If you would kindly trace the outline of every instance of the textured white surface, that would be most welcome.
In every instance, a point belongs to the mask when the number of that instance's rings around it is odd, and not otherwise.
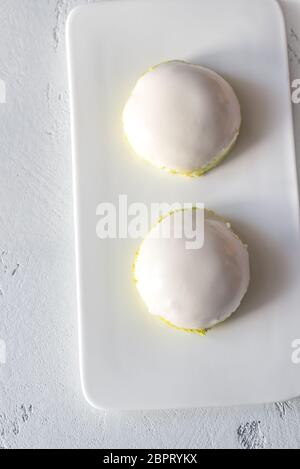
[[[194,409],[182,411],[122,412],[101,412],[92,410],[84,400],[81,392],[78,367],[77,326],[75,295],[71,165],[68,98],[64,40],[64,25],[68,11],[75,5],[88,2],[80,0],[0,0],[0,78],[6,81],[7,103],[0,105],[1,139],[0,182],[0,339],[5,340],[7,348],[7,364],[0,366],[0,447],[11,448],[47,447],[166,448],[300,448],[300,399],[266,406],[219,409]],[[282,4],[287,18],[290,54],[291,79],[300,78],[300,0],[283,0]],[[300,149],[300,103],[295,107],[295,121],[298,156]]]

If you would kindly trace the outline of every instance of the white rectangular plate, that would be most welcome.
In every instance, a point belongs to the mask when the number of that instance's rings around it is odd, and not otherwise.
[[[285,400],[300,394],[300,366],[292,363],[292,342],[300,336],[298,195],[296,177],[285,27],[279,6],[274,0],[139,0],[105,2],[77,8],[70,16],[67,31],[73,134],[75,204],[78,271],[81,372],[85,395],[92,405],[99,408],[161,408],[227,405]],[[204,338],[171,329],[148,315],[134,287],[131,276],[132,258],[141,240],[99,240],[96,236],[96,208],[100,202],[118,202],[119,194],[126,194],[129,202],[200,202],[231,220],[236,230],[248,244],[251,257],[252,280],[250,290],[239,312]],[[180,59],[211,67],[229,80],[239,96],[243,114],[243,127],[239,141],[231,156],[220,166],[203,178],[190,179],[164,173],[146,164],[132,154],[123,137],[121,119],[122,109],[138,77],[152,65],[171,59]]]

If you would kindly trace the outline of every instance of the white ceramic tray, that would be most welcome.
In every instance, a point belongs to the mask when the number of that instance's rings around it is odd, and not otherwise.
[[[284,400],[300,394],[300,369],[292,361],[292,342],[300,336],[300,300],[298,203],[286,41],[284,22],[279,6],[272,0],[152,0],[122,1],[103,2],[77,8],[69,18],[67,32],[73,132],[75,214],[77,246],[81,371],[84,392],[89,402],[98,408],[160,408],[227,405]],[[175,331],[149,316],[136,292],[131,279],[131,265],[139,240],[120,240],[100,241],[96,236],[96,208],[100,202],[117,202],[119,194],[128,194],[128,202],[199,202],[232,220],[234,227],[249,245],[252,273],[251,288],[239,312],[230,320],[210,332],[206,338]],[[124,140],[121,122],[122,109],[136,80],[149,66],[169,59],[181,59],[211,67],[229,80],[240,98],[243,114],[243,131],[234,152],[223,164],[205,177],[193,180],[161,172],[134,156]]]

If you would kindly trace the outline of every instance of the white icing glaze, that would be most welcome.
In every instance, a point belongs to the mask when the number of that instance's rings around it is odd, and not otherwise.
[[[158,65],[139,79],[125,107],[123,114],[124,131],[130,144],[138,155],[158,166],[184,173],[188,173],[204,168],[225,154],[230,148],[237,137],[241,123],[241,115],[239,102],[231,86],[220,75],[206,68],[178,61],[172,61]]]
[[[176,226],[180,223],[186,225],[201,227],[201,222],[197,218],[204,215],[199,210],[193,210],[193,216],[182,218],[173,213],[166,217],[152,229],[143,242],[137,255],[135,266],[135,276],[137,288],[151,314],[162,317],[179,327],[195,329],[204,329],[209,328],[226,319],[238,308],[248,288],[250,278],[249,259],[247,248],[228,226],[226,222],[211,212],[205,211],[204,226],[204,243],[202,249],[186,249],[187,238],[176,239],[172,230],[169,239],[162,238],[162,229],[171,221],[171,226]]]

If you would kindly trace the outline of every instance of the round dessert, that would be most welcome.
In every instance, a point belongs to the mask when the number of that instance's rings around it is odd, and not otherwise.
[[[171,326],[191,332],[205,333],[209,329],[228,318],[236,311],[248,289],[250,277],[249,258],[247,247],[232,230],[230,224],[212,212],[199,209],[190,209],[170,213],[159,221],[147,235],[136,254],[134,265],[134,279],[138,291],[151,314],[165,320]],[[192,232],[196,234],[201,243],[201,236],[204,232],[203,243],[196,248],[189,244]],[[184,236],[177,236],[181,231]]]
[[[123,112],[123,126],[126,137],[134,151],[142,158],[162,169],[190,176],[199,176],[207,172],[221,162],[233,147],[237,139],[241,124],[241,112],[239,102],[231,86],[220,75],[209,69],[200,66],[178,61],[170,61],[151,68],[145,75],[140,78],[127,102]]]

